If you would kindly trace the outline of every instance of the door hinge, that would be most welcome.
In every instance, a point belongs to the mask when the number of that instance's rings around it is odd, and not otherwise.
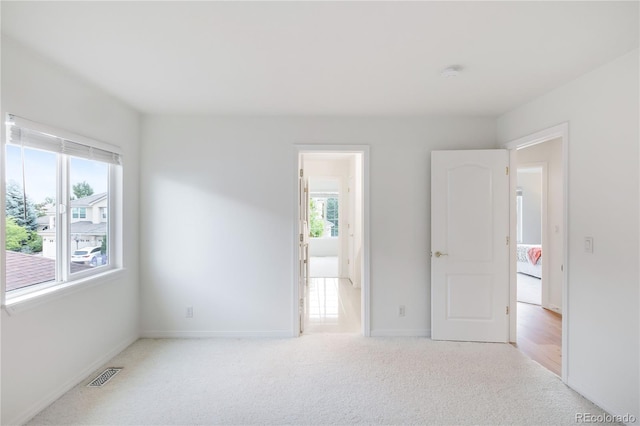
[[[299,237],[300,238],[300,242],[303,242],[304,241],[304,237],[302,233],[301,233]]]
[[[506,245],[508,246],[510,242],[510,238],[508,235],[506,238]]]
[[[509,306],[506,306],[506,315],[509,315]]]
[[[506,175],[509,175],[509,168],[507,165],[506,170]]]
[[[304,175],[303,169],[300,169],[300,177],[303,177]]]

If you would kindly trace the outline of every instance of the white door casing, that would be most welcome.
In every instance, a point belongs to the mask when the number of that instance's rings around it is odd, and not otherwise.
[[[347,251],[348,255],[348,277],[353,285],[360,285],[356,282],[355,269],[356,265],[355,258],[355,243],[354,239],[355,235],[355,191],[353,171],[354,166],[350,166],[350,173],[347,186],[348,207],[347,230],[346,228],[348,245]]]
[[[431,159],[432,174],[431,211],[431,252],[432,338],[436,340],[507,342],[509,327],[509,182],[508,170],[509,158],[507,150],[471,150],[467,151],[433,151]]]

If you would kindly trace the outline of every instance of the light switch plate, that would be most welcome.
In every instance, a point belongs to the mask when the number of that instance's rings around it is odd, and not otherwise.
[[[584,242],[584,249],[586,253],[593,253],[593,237],[585,237]]]

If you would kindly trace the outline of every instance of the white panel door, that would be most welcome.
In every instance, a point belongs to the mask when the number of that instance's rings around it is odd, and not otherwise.
[[[310,262],[309,255],[309,191],[308,180],[304,173],[304,159],[301,154],[299,159],[300,171],[298,185],[298,207],[299,215],[298,219],[299,239],[298,273],[299,299],[299,332],[303,334],[304,328],[306,291],[308,286]]]
[[[432,338],[438,340],[508,342],[509,268],[509,207],[508,150],[471,150],[467,151],[432,151],[431,234],[431,254]]]

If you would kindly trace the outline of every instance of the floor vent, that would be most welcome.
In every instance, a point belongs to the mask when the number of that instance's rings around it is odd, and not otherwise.
[[[99,375],[86,386],[89,387],[101,387],[105,385],[108,381],[122,370],[122,368],[108,368]]]

